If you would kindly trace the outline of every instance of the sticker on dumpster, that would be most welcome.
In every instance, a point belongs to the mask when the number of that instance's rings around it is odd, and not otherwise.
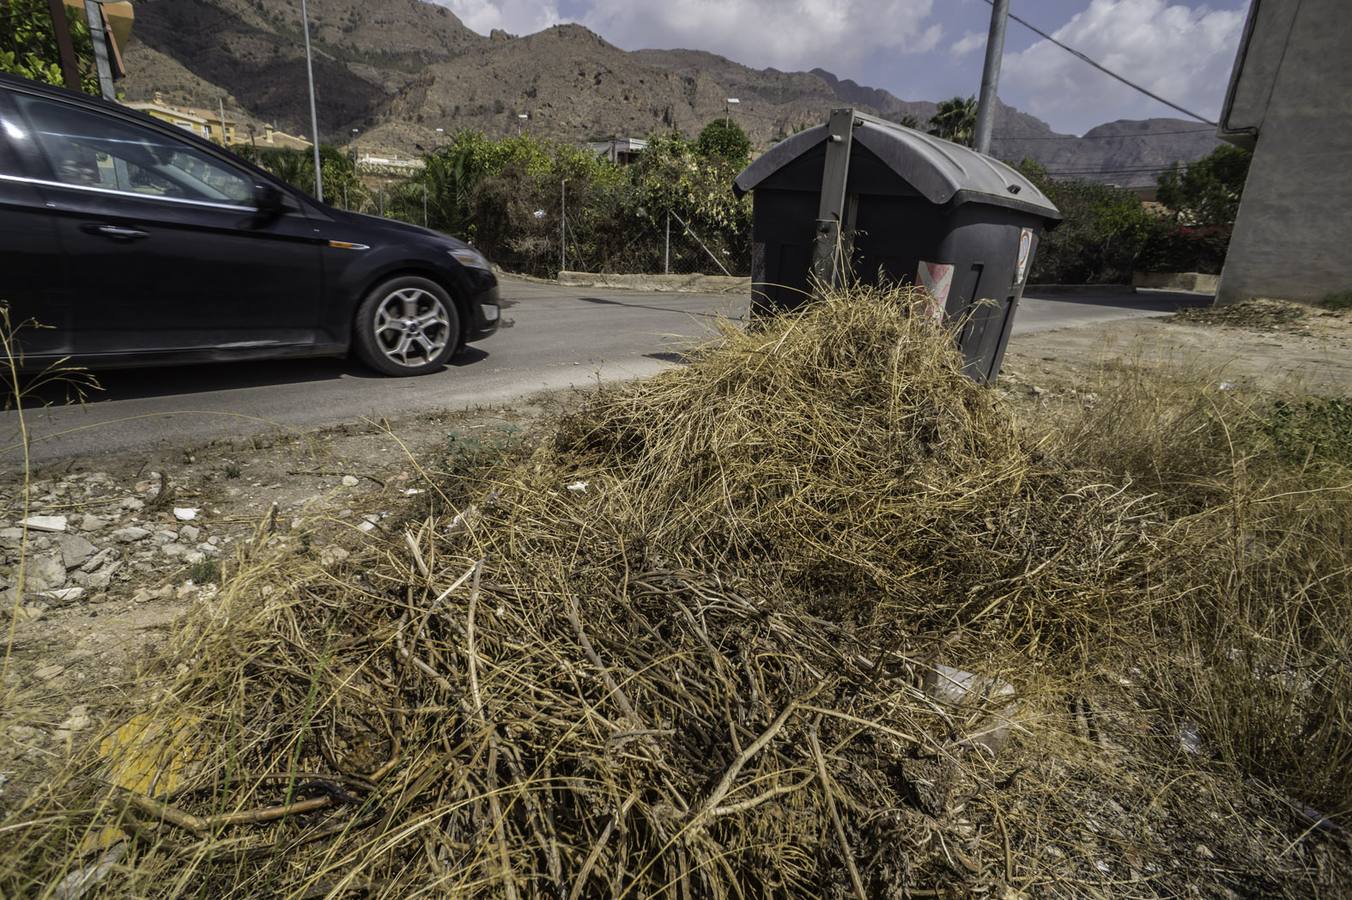
[[[1032,247],[1033,231],[1030,227],[1021,229],[1016,272],[1015,284],[1021,284],[1024,282]]]
[[[936,320],[943,317],[952,284],[954,268],[951,264],[932,263],[921,260],[919,264],[916,282],[930,293],[930,300],[926,308],[927,313]]]

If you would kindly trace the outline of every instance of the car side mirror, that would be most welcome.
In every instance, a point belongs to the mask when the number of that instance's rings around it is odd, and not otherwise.
[[[273,217],[283,214],[287,208],[286,195],[275,185],[265,182],[261,182],[254,185],[254,204],[259,213],[266,216]]]

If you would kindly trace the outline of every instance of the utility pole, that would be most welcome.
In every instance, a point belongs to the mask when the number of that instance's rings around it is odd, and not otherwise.
[[[560,234],[560,273],[566,270],[566,178],[561,181],[561,211]]]
[[[979,99],[973,147],[980,153],[989,154],[993,134],[995,111],[1009,9],[1009,0],[992,0],[992,12]]]
[[[312,123],[312,133],[316,191],[316,199],[323,203],[322,167],[321,163],[316,101],[313,70],[311,44],[308,20],[308,10],[306,0],[301,0],[301,14],[303,26],[309,93],[310,110]]]
[[[49,9],[59,54],[64,83],[67,89],[79,92],[81,88],[79,69],[63,0],[48,0]]]
[[[116,96],[111,66],[108,55],[108,43],[103,12],[100,0],[85,0],[84,4],[87,22],[90,33],[94,60],[102,97],[107,100],[115,100]]]
[[[670,235],[671,213],[668,211],[665,222],[664,270],[664,274],[670,275]]]
[[[228,146],[226,123],[222,97],[218,96],[218,105],[221,134],[221,145],[224,147]]]

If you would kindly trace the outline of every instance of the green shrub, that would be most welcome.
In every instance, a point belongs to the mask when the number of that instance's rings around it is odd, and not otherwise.
[[[1037,162],[1025,159],[1018,167],[1059,209],[1064,219],[1057,228],[1043,234],[1029,279],[1033,283],[1092,283],[1129,284],[1143,249],[1158,227],[1158,220],[1145,210],[1134,193],[1114,186],[1076,180],[1053,180]]]
[[[1328,294],[1322,299],[1321,305],[1328,309],[1337,310],[1341,310],[1352,309],[1352,290],[1345,290],[1347,291],[1336,292]]]

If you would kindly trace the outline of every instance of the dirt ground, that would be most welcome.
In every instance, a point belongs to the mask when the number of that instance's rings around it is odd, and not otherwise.
[[[23,481],[13,476],[0,483],[0,587],[6,588],[0,622],[5,625],[4,704],[0,720],[0,810],[16,801],[80,742],[98,734],[109,712],[137,682],[138,664],[152,656],[188,611],[215,598],[215,582],[239,547],[255,539],[278,540],[300,533],[320,559],[336,560],[381,528],[386,516],[427,488],[422,474],[461,450],[511,440],[542,415],[578,401],[579,394],[538,396],[506,408],[387,422],[364,422],[301,434],[109,457],[94,470],[85,463],[49,467],[30,473],[28,516],[55,517],[39,524],[59,531],[29,530],[25,552],[28,585],[21,599],[13,589],[21,535]],[[1009,349],[1000,386],[1024,414],[1036,415],[1039,404],[1082,395],[1095,367],[1119,364],[1182,366],[1240,390],[1313,393],[1334,396],[1352,395],[1352,316],[1302,308],[1293,313],[1260,309],[1252,315],[1123,320],[1017,337]]]

